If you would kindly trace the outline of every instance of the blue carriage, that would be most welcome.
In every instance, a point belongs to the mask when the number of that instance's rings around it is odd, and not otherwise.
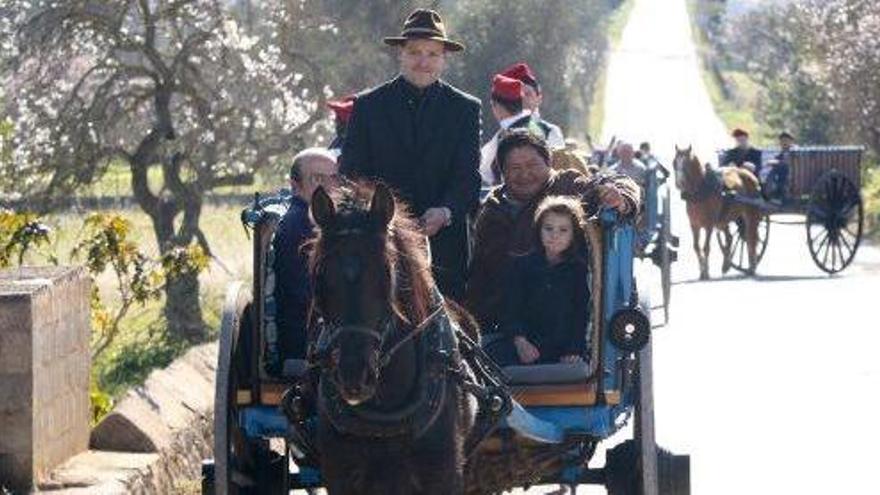
[[[630,223],[619,221],[613,212],[605,212],[587,228],[590,245],[602,247],[592,250],[593,317],[588,345],[590,359],[588,363],[504,367],[505,418],[476,444],[466,468],[467,494],[500,493],[508,489],[544,484],[603,484],[611,494],[689,494],[689,457],[672,455],[658,448],[654,439],[650,301],[637,268],[638,230]],[[287,493],[292,489],[316,490],[322,486],[321,471],[314,445],[315,405],[303,391],[308,387],[309,364],[301,359],[286,359],[281,375],[271,376],[265,372],[264,359],[267,338],[272,338],[267,323],[272,321],[271,238],[288,200],[284,194],[258,200],[243,213],[243,221],[253,232],[253,286],[238,282],[230,285],[223,310],[215,396],[214,459],[204,464],[203,493]],[[587,467],[598,446],[627,426],[632,425],[632,438],[608,450],[604,468]]]
[[[672,264],[677,261],[677,252],[679,245],[679,238],[672,233],[671,222],[671,196],[668,181],[670,174],[662,164],[655,160],[651,160],[647,164],[646,184],[644,190],[644,204],[643,215],[638,224],[637,235],[637,256],[644,259],[649,259],[660,271],[662,306],[664,314],[664,323],[668,323],[671,296],[672,280]]]

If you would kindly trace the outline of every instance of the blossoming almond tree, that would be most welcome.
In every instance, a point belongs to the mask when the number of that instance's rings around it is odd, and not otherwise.
[[[197,241],[208,254],[211,250],[199,224],[205,193],[222,186],[252,183],[255,171],[301,146],[322,116],[327,91],[320,67],[297,49],[298,41],[320,26],[309,15],[306,2],[288,0],[271,2],[260,8],[257,27],[245,34],[223,0],[8,0],[0,11],[0,44],[7,75],[5,104],[14,126],[12,155],[18,190],[50,203],[100,178],[112,163],[124,163],[131,171],[131,188],[137,204],[149,216],[162,255]],[[198,274],[178,278],[166,286],[166,315],[172,333],[194,342],[206,336],[199,301]],[[148,182],[151,169],[162,178],[160,188]]]

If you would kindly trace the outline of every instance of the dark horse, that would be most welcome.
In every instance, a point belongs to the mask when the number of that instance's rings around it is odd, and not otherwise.
[[[320,230],[312,251],[311,268],[315,299],[315,313],[323,323],[319,324],[315,352],[321,368],[318,398],[319,420],[317,439],[323,477],[330,494],[463,494],[464,446],[475,421],[477,406],[449,370],[462,365],[452,321],[432,277],[425,238],[417,223],[386,187],[352,183],[334,194],[335,201],[320,187],[312,197],[312,215]],[[471,318],[457,322],[476,333]]]

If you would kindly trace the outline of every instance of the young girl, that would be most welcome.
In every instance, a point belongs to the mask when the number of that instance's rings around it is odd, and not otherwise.
[[[586,354],[590,307],[588,252],[584,230],[585,214],[579,202],[573,198],[551,196],[542,201],[535,213],[535,248],[532,252],[514,259],[511,268],[511,275],[506,294],[506,309],[500,326],[506,337],[507,351],[495,356],[504,365],[564,362],[571,363],[583,361]]]

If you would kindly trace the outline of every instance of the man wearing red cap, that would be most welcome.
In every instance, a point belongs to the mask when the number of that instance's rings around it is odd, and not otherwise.
[[[327,148],[338,156],[341,153],[347,131],[348,124],[350,120],[354,105],[355,95],[349,95],[339,100],[331,100],[327,102],[327,107],[335,114],[335,128],[336,136]]]
[[[519,62],[505,69],[501,74],[507,77],[519,80],[524,84],[523,91],[523,98],[524,108],[530,111],[539,124],[545,131],[544,137],[551,148],[556,149],[560,149],[565,148],[565,140],[561,128],[540,118],[540,108],[543,98],[542,89],[532,69],[524,62]]]
[[[734,166],[744,168],[754,173],[756,177],[760,177],[762,162],[761,151],[749,145],[749,133],[740,128],[736,128],[732,133],[732,137],[736,140],[736,147],[727,150],[724,154],[720,166]]]
[[[348,175],[380,180],[391,186],[419,217],[430,242],[434,275],[441,291],[448,297],[459,300],[463,296],[468,258],[468,217],[479,205],[480,178],[477,169],[480,158],[480,103],[478,99],[459,90],[439,79],[446,66],[448,53],[462,51],[465,46],[447,38],[444,24],[439,14],[433,10],[417,9],[406,19],[401,35],[385,38],[385,43],[399,48],[400,76],[359,95],[355,101],[342,154],[341,173]]]
[[[493,186],[500,183],[501,177],[495,162],[497,147],[501,134],[510,129],[521,128],[527,128],[543,138],[544,132],[533,119],[530,111],[523,108],[523,82],[498,74],[493,79],[490,100],[493,115],[499,124],[499,129],[492,138],[481,148],[480,173],[484,185]]]

